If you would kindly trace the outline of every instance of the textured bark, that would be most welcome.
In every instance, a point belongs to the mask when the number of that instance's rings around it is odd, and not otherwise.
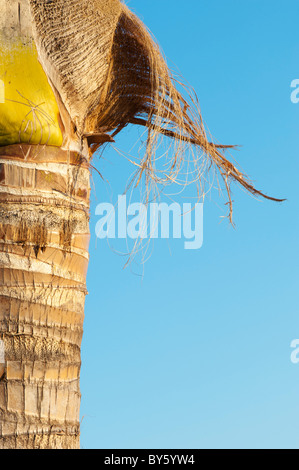
[[[49,121],[57,126],[55,99],[50,86],[38,61],[32,36],[31,19],[28,0],[0,0],[1,8],[0,24],[1,52],[5,51],[4,57],[0,52],[0,76],[5,86],[5,102],[0,104],[2,129],[0,133],[3,137],[13,128],[17,129],[11,145],[0,145],[0,346],[4,346],[4,358],[0,356],[0,449],[55,448],[79,448],[80,364],[80,349],[83,325],[89,236],[89,156],[86,142],[79,142],[80,154],[56,147],[43,145],[31,145],[33,136],[17,131],[29,125],[29,119],[36,124],[36,133],[42,136],[47,130],[47,123],[40,118],[49,114]],[[24,115],[29,109],[22,105],[16,113],[11,80],[15,80],[14,71],[18,72],[19,81],[14,84],[23,100],[30,104],[27,125]],[[22,75],[23,66],[27,82],[27,95],[23,95],[24,81]],[[30,64],[24,63],[24,52],[30,59]],[[49,108],[44,108],[53,98],[55,103]],[[45,93],[49,102],[45,104],[41,93]]]
[[[79,448],[79,416],[80,394],[79,384],[80,366],[80,348],[84,315],[85,283],[88,262],[89,176],[89,168],[76,154],[56,148],[24,145],[0,147],[0,337],[5,347],[5,367],[1,369],[0,390],[0,448]]]

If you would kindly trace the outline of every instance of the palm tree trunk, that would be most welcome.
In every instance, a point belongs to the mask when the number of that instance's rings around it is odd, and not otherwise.
[[[79,383],[80,367],[80,349],[83,323],[89,236],[89,170],[87,162],[74,153],[55,147],[22,144],[0,147],[0,338],[4,343],[5,363],[0,372],[0,448],[79,448],[79,417],[80,395]]]
[[[4,357],[0,358],[0,449],[41,448],[79,448],[80,357],[88,260],[89,226],[89,173],[87,144],[82,150],[79,141],[80,153],[60,148],[62,142],[57,105],[51,88],[39,62],[32,36],[31,18],[28,0],[2,0],[0,23],[0,77],[5,86],[0,108],[0,348],[4,347]]]

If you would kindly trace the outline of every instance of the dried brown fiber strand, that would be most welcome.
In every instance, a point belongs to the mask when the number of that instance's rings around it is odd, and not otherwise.
[[[230,183],[235,181],[252,194],[276,201],[283,201],[264,194],[255,188],[246,176],[225,156],[225,152],[234,146],[216,145],[207,135],[196,96],[186,86],[188,101],[178,90],[181,84],[174,79],[157,44],[144,24],[120,0],[29,0],[34,21],[34,34],[41,62],[52,85],[61,109],[61,113],[66,131],[71,127],[74,134],[81,139],[87,136],[94,152],[105,141],[96,136],[109,134],[108,141],[130,123],[146,127],[148,134],[144,155],[137,164],[137,185],[145,177],[147,197],[153,187],[175,183],[182,185],[193,183],[197,184],[199,196],[205,194],[204,184],[206,179],[206,173],[212,170],[222,179],[228,196],[229,216],[232,222],[232,201]],[[157,152],[161,136],[170,138],[172,142],[165,154],[165,163],[161,169],[157,163]],[[187,170],[192,181],[182,176]]]

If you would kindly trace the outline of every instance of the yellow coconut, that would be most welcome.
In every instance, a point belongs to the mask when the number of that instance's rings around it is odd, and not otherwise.
[[[44,144],[58,146],[62,146],[62,135],[59,124],[59,110],[51,87],[44,71],[38,60],[35,45],[31,42],[25,44],[20,40],[15,41],[8,47],[3,47],[6,41],[1,40],[2,48],[0,52],[0,146],[19,143]]]

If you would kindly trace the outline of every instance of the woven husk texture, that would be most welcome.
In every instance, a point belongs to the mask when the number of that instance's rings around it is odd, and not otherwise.
[[[79,132],[84,132],[86,119],[91,113],[95,106],[98,106],[103,86],[107,78],[110,60],[109,59],[114,33],[122,7],[118,0],[49,0],[30,0],[35,29],[35,41],[39,51],[41,60],[49,78],[55,87]]]

